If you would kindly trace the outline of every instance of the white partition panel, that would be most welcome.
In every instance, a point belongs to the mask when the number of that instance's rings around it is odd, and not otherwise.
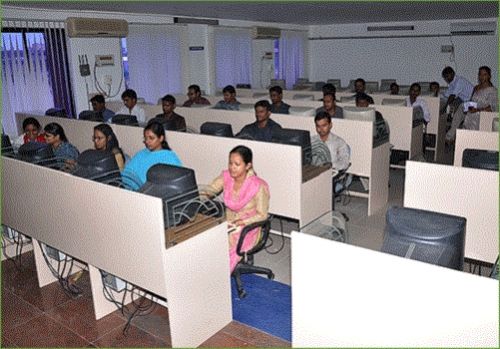
[[[293,282],[292,303],[292,347],[301,347],[499,347],[499,319],[498,315],[499,299],[499,284],[497,280],[466,273],[329,240],[301,233],[292,232],[292,278]]]
[[[455,145],[454,166],[462,166],[463,151],[468,148],[472,149],[476,149],[498,151],[499,149],[499,140],[497,132],[485,131],[478,131],[458,129],[457,131]]]
[[[465,257],[486,262],[493,263],[499,254],[499,238],[498,234],[499,224],[499,175],[498,171],[492,171],[435,164],[409,161],[406,167],[404,202],[405,207],[428,210],[465,217],[467,219],[466,232]]]
[[[482,131],[492,132],[492,129],[493,119],[499,117],[499,113],[497,112],[480,112],[479,126],[479,130]]]

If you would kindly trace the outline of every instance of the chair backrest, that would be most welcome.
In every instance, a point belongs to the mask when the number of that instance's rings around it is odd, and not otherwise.
[[[265,247],[267,240],[269,236],[271,224],[269,217],[264,221],[253,223],[244,227],[241,232],[238,242],[236,251],[239,256],[248,255],[246,256],[252,255],[260,251]],[[245,252],[242,252],[241,249],[245,238],[248,233],[254,229],[258,228],[261,227],[261,231],[259,240],[256,243],[253,248]]]

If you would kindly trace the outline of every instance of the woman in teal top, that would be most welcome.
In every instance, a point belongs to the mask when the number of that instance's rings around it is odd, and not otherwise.
[[[157,164],[165,164],[178,166],[182,166],[182,164],[176,153],[171,150],[167,143],[164,129],[161,123],[155,121],[148,123],[144,130],[144,143],[146,148],[138,152],[134,156],[126,165],[122,173],[123,182],[126,187],[133,190],[138,190],[146,181],[146,174],[150,167]]]

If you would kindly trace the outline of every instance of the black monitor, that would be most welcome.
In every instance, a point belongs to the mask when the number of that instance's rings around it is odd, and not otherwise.
[[[151,167],[147,173],[147,181],[138,191],[142,193],[161,198],[163,199],[164,209],[164,221],[166,229],[172,227],[185,223],[194,218],[196,214],[200,211],[199,195],[194,170],[187,168],[163,164],[158,164]]]
[[[1,154],[11,153],[13,150],[12,145],[9,136],[2,133]]]
[[[169,120],[164,117],[160,116],[164,114],[159,114],[153,118],[148,121],[148,124],[154,122],[156,122],[161,123],[165,131],[175,131],[184,132],[186,131],[185,127],[184,129],[178,129],[175,121],[173,120]]]
[[[86,120],[91,121],[102,122],[104,121],[102,112],[98,112],[90,110],[85,110],[80,113],[78,118],[81,120]]]
[[[284,144],[297,145],[301,147],[302,151],[302,165],[310,165],[312,161],[312,151],[310,135],[309,131],[294,129],[289,129],[283,128],[276,131],[273,135],[272,142]]]
[[[112,122],[113,124],[128,125],[135,126],[139,126],[137,118],[135,115],[121,114],[117,114],[112,117],[111,123]]]
[[[119,184],[121,177],[118,165],[115,156],[112,152],[90,149],[83,152],[78,156],[77,161],[73,175],[80,177],[89,179],[104,183]]]
[[[29,142],[22,145],[21,146],[18,151],[18,158],[23,161],[42,165],[46,165],[51,164],[55,162],[55,158],[51,146],[45,143],[35,142]]]
[[[200,133],[202,134],[211,135],[222,137],[233,137],[232,125],[226,123],[212,122],[206,122],[201,125],[200,129]]]
[[[481,169],[497,171],[499,170],[499,152],[495,151],[475,149],[470,149],[468,148],[463,151],[462,166],[465,167]]]
[[[400,256],[446,267],[462,271],[464,260],[465,234],[466,222],[466,218],[441,213],[416,209],[400,207],[391,207],[387,210],[386,217],[386,225],[383,245],[380,251]]]
[[[61,108],[49,108],[45,113],[46,116],[50,116],[66,118],[67,116],[65,109]]]

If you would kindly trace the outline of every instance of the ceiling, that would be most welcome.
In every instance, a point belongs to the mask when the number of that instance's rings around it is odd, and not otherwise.
[[[175,2],[169,1],[126,1],[106,1],[50,2],[8,1],[2,1],[2,5],[16,6],[27,8],[39,8],[63,10],[83,10],[109,12],[159,14],[189,17],[195,17],[283,23],[306,25],[318,25],[344,23],[388,22],[449,19],[484,18],[498,17],[498,1],[493,1],[474,2],[470,1],[412,2],[407,1],[395,2],[327,2],[323,1],[295,2],[256,2],[206,1],[202,2],[194,1]]]

